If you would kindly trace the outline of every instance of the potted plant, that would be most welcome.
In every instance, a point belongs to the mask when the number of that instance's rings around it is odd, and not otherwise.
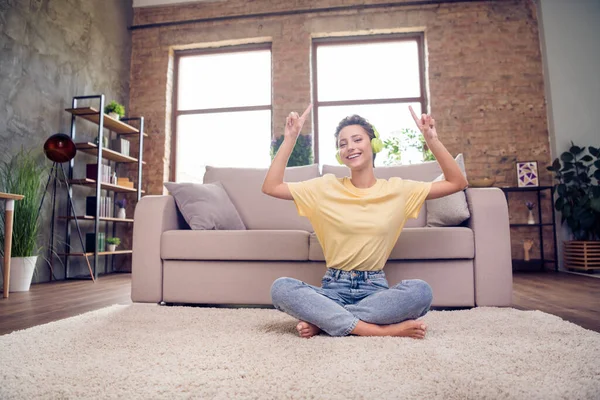
[[[105,240],[108,245],[108,250],[109,252],[113,252],[116,251],[116,247],[121,244],[120,238],[116,237],[112,237]]]
[[[24,195],[22,200],[15,202],[11,257],[10,292],[29,291],[38,256],[39,249],[37,243],[39,228],[37,217],[43,193],[43,184],[47,179],[47,167],[31,152],[22,149],[10,159],[0,164],[0,191]],[[2,213],[2,231],[0,237],[0,251],[4,258],[4,213]]]
[[[108,114],[111,117],[118,120],[123,117],[124,117],[125,113],[125,109],[124,106],[113,100],[109,104],[105,106],[104,111],[104,113]]]
[[[554,187],[556,197],[555,207],[561,214],[561,223],[567,223],[573,240],[564,241],[564,256],[565,266],[569,269],[582,269],[587,270],[600,269],[600,149],[590,146],[586,149],[575,145],[571,142],[571,147],[558,158],[547,169],[554,173],[555,178],[558,182]]]

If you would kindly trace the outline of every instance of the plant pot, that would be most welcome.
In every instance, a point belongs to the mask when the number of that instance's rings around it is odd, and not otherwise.
[[[118,120],[120,119],[120,115],[114,112],[112,112],[108,114],[111,118]]]
[[[570,269],[584,270],[585,271],[600,270],[600,241],[564,241],[563,258],[565,268]]]
[[[115,252],[116,250],[117,245],[113,244],[109,244],[108,247],[108,251],[111,252]]]
[[[118,212],[117,213],[117,218],[122,219],[126,219],[126,212],[125,208],[119,208]]]
[[[29,291],[38,256],[33,256],[29,257],[11,257],[9,292],[24,292]]]

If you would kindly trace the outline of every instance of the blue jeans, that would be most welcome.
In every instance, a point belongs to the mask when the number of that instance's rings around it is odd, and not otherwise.
[[[303,321],[316,325],[322,330],[332,336],[345,336],[351,333],[359,321],[380,325],[392,324],[424,316],[429,310],[432,300],[432,291],[430,286],[422,280],[405,280],[389,289],[384,271],[345,271],[329,268],[322,280],[322,287],[313,286],[296,279],[286,277],[277,279],[272,285],[271,290],[272,301],[275,308]]]

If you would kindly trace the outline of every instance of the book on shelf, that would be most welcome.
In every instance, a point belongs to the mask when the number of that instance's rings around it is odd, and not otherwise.
[[[113,217],[113,204],[112,197],[108,196],[100,196],[100,210],[99,217]],[[86,199],[86,215],[94,216],[96,212],[96,196],[87,196]]]
[[[94,252],[95,240],[95,233],[91,232],[93,233],[86,233],[86,243],[85,241],[86,247],[86,252]],[[101,252],[105,251],[105,233],[99,231],[98,236],[98,251]]]
[[[111,183],[111,179],[113,172],[111,166],[105,164],[101,164],[101,182],[106,183]],[[89,179],[96,180],[98,173],[98,164],[86,164],[86,178]]]
[[[113,139],[111,142],[111,146],[112,150],[116,151],[122,154],[122,155],[129,156],[130,152],[130,145],[129,147],[130,142],[128,140],[121,138],[117,138],[119,139]]]

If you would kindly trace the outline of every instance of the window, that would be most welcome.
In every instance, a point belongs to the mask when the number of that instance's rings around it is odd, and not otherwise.
[[[270,45],[254,45],[232,48],[178,53],[176,61],[177,69],[175,119],[175,180],[181,182],[202,182],[206,166],[229,167],[269,167],[271,160],[270,155],[272,110],[271,103],[271,52]]]
[[[317,159],[320,164],[338,164],[335,158],[336,148],[334,134],[338,123],[347,116],[357,114],[369,120],[378,130],[383,141],[393,141],[395,137],[399,137],[401,142],[408,143],[404,138],[407,129],[418,131],[408,109],[410,104],[418,115],[425,109],[426,100],[424,89],[422,35],[413,35],[407,36],[388,35],[384,36],[352,38],[325,38],[313,40],[313,70],[316,77],[313,82],[314,86],[315,139]],[[402,153],[402,163],[422,162],[423,156],[419,143],[407,146]],[[376,166],[389,165],[397,160],[387,147],[376,157]]]

